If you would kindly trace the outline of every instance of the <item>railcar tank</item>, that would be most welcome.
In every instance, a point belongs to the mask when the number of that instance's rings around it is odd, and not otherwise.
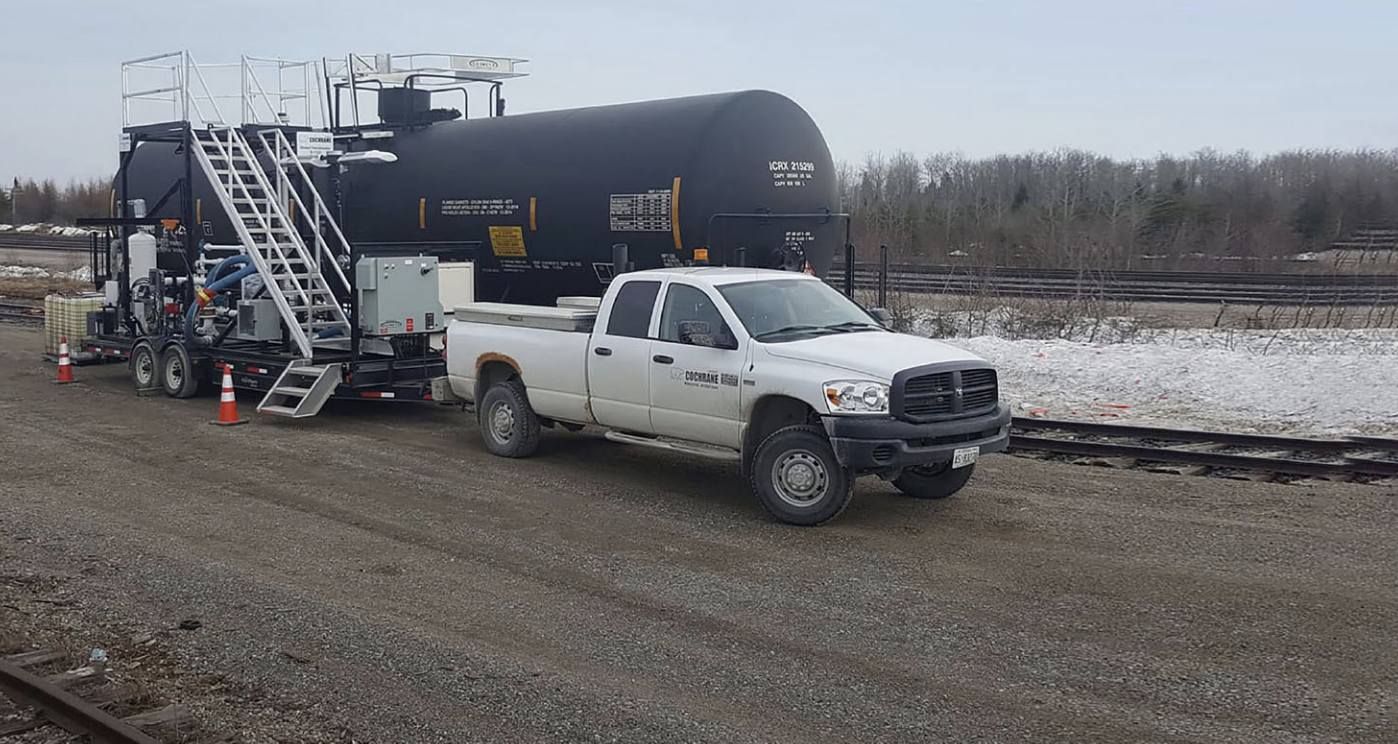
[[[347,149],[393,152],[396,162],[343,167],[336,183],[327,171],[322,190],[338,193],[341,226],[361,252],[412,250],[469,257],[477,262],[477,299],[543,304],[563,295],[600,294],[612,273],[613,246],[624,243],[637,270],[694,261],[696,248],[708,249],[709,263],[771,266],[790,246],[799,246],[814,273],[826,273],[844,236],[836,179],[829,149],[815,122],[798,104],[777,93],[753,90],[605,106],[405,126],[386,125],[376,137],[345,140]],[[178,160],[173,148],[142,148],[128,172],[133,196],[158,201],[155,184],[167,184]],[[207,183],[195,172],[195,195],[203,203],[202,231],[210,242],[237,243]]]

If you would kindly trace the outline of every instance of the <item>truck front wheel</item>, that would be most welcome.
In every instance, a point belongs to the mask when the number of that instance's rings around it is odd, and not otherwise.
[[[479,410],[479,421],[486,448],[495,455],[516,458],[528,457],[537,447],[540,435],[540,423],[528,401],[523,384],[516,379],[494,383],[481,399]]]
[[[795,425],[780,429],[767,437],[756,450],[750,471],[751,487],[760,504],[774,518],[786,523],[807,526],[820,524],[836,517],[847,507],[852,495],[853,475],[839,463],[831,446],[820,428],[808,425]]]
[[[908,496],[925,499],[944,499],[954,494],[963,488],[972,476],[974,465],[968,465],[962,468],[952,469],[949,462],[938,465],[922,466],[905,469],[893,482],[898,489]]]

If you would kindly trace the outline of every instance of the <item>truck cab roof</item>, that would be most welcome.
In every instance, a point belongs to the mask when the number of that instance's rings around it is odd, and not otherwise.
[[[667,274],[694,278],[714,286],[765,280],[792,279],[819,281],[816,277],[800,272],[748,267],[694,266],[650,269],[625,274],[621,278],[627,280],[643,279],[647,277],[656,278]]]

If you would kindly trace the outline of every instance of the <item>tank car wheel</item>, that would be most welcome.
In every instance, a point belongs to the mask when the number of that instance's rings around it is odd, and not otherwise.
[[[479,407],[479,421],[486,448],[492,453],[503,457],[521,458],[529,456],[536,450],[540,435],[540,422],[529,403],[522,383],[516,379],[494,383],[482,397]]]
[[[161,387],[158,379],[159,367],[159,360],[152,344],[146,340],[141,340],[136,343],[131,352],[128,365],[130,378],[136,390],[141,391]]]
[[[199,381],[188,351],[182,344],[175,343],[166,347],[161,356],[160,365],[160,376],[161,384],[167,395],[176,398],[189,398],[198,393]]]

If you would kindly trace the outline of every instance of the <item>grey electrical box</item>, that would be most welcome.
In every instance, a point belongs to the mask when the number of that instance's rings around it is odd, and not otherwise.
[[[270,299],[240,300],[237,306],[237,338],[243,340],[271,341],[282,339],[282,327],[280,315],[274,301]]]
[[[445,327],[439,298],[437,257],[414,256],[410,257],[363,257],[356,264],[356,288],[359,295],[359,327],[366,335],[394,335],[439,332]]]

